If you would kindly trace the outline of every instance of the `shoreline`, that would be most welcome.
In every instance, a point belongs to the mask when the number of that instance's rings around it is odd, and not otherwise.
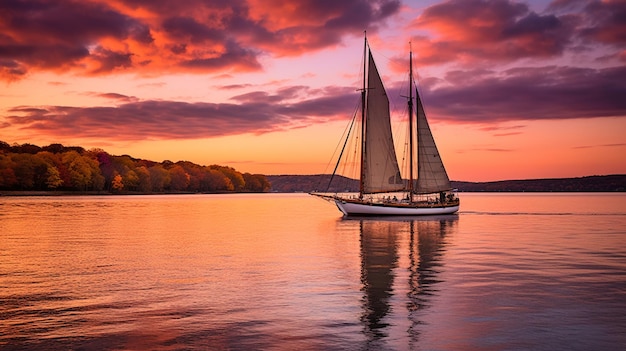
[[[230,194],[253,193],[262,193],[260,192],[181,192],[115,192],[115,193],[107,191],[47,191],[43,190],[35,191],[29,191],[0,190],[0,197],[26,197],[49,196],[51,197],[56,196],[117,196],[121,195],[126,196],[155,195],[181,195],[204,194]]]

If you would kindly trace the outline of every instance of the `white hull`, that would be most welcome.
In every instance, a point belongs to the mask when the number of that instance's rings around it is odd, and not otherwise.
[[[335,203],[341,212],[346,216],[355,215],[363,215],[384,216],[388,215],[403,216],[430,215],[452,214],[459,210],[459,205],[448,206],[444,207],[421,207],[397,206],[382,204],[368,204],[348,202],[338,199],[334,199]]]

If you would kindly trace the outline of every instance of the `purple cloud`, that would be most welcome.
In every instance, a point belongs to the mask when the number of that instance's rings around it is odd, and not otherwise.
[[[424,92],[427,109],[439,118],[452,121],[475,122],[583,118],[623,116],[626,108],[626,67],[617,67],[600,69],[550,66],[509,69],[501,73],[489,73],[484,71],[451,72],[450,81],[454,84],[426,87]],[[464,80],[458,78],[468,75],[473,79]]]
[[[255,92],[234,98],[246,103],[191,103],[175,101],[134,101],[129,97],[114,93],[102,94],[101,96],[131,102],[123,103],[115,107],[69,107],[65,106],[29,107],[16,107],[9,111],[12,115],[5,117],[9,124],[18,128],[45,132],[54,135],[71,135],[88,138],[106,138],[115,140],[172,139],[213,137],[249,133],[260,134],[280,130],[296,128],[347,116],[355,98],[354,89],[348,88],[344,89],[334,88],[336,94],[314,98],[298,102],[290,102],[291,92],[288,88],[286,98],[264,92]],[[303,89],[296,86],[294,90]]]

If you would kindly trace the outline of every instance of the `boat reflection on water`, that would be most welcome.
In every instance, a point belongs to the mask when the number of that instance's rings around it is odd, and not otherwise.
[[[361,253],[361,278],[363,293],[363,314],[361,318],[368,344],[367,349],[398,347],[405,348],[416,342],[419,336],[419,315],[422,309],[427,308],[431,296],[436,293],[436,288],[438,271],[442,264],[441,259],[444,252],[446,235],[452,232],[458,221],[458,215],[446,216],[398,218],[345,218],[359,221]]]

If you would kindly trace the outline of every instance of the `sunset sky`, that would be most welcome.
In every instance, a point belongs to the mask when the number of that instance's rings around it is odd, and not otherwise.
[[[270,174],[315,174],[328,172],[327,166],[358,101],[364,29],[388,91],[397,90],[406,80],[409,41],[414,51],[414,63],[429,121],[451,179],[471,181],[563,177],[626,173],[626,0],[587,1],[583,0],[529,1],[489,0],[416,1],[404,0],[192,0],[182,1],[160,0],[1,0],[0,5],[0,140],[10,143],[79,145],[156,161],[188,160],[203,165],[222,164],[244,172]]]

